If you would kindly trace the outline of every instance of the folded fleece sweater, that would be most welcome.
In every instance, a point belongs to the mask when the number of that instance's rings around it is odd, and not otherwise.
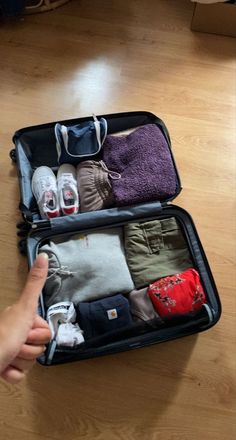
[[[49,257],[49,275],[44,288],[44,296],[47,307],[58,302],[65,301],[71,301],[76,304],[82,301],[88,301],[115,294],[116,293],[127,293],[134,289],[134,285],[125,258],[123,246],[123,233],[122,228],[110,228],[97,232],[85,234],[77,234],[65,241],[58,239],[51,240],[50,243],[42,246],[39,252],[46,252]]]
[[[175,169],[168,144],[162,132],[158,126],[154,124],[148,124],[137,129],[131,133],[125,136],[116,136],[108,135],[103,146],[103,159],[107,167],[111,170],[120,173],[121,178],[116,180],[111,180],[115,201],[118,206],[123,206],[135,203],[166,199],[174,195],[176,190],[177,185]]]

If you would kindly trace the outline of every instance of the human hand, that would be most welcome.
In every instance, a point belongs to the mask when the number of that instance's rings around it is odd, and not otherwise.
[[[50,341],[51,335],[50,330],[46,321],[36,314],[38,299],[47,277],[48,269],[48,259],[47,254],[42,253],[36,259],[28,275],[27,282],[19,299],[17,302],[0,313],[0,377],[13,384],[20,382],[25,376],[27,372],[33,365],[37,357],[41,355],[45,350],[45,344]]]

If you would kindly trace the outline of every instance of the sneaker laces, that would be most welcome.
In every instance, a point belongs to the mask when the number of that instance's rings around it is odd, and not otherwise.
[[[55,191],[55,187],[53,178],[51,176],[47,176],[40,179],[39,180],[40,185],[41,185],[43,204],[43,208],[46,209],[48,208],[52,210],[53,208],[55,209],[56,208]],[[50,202],[51,201],[54,203],[50,204]],[[51,194],[51,198],[50,196]]]
[[[66,186],[76,186],[76,181],[72,174],[68,173],[66,174],[65,172],[58,180],[58,184],[59,190],[63,190]]]
[[[54,189],[54,179],[50,176],[45,176],[47,177],[40,178],[39,181],[43,192],[49,191],[53,191]]]
[[[67,207],[73,206],[76,201],[77,197],[76,191],[77,193],[77,183],[74,177],[71,173],[64,173],[58,180],[58,191],[62,194],[63,204]]]

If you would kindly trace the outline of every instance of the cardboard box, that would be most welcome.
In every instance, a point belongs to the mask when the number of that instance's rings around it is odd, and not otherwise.
[[[196,3],[194,9],[191,26],[191,30],[196,31],[228,36],[236,37],[236,4],[229,3],[225,3],[205,4]]]

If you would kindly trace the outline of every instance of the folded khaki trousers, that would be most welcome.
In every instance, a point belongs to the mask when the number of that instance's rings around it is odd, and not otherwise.
[[[146,286],[160,278],[177,273],[182,272],[193,266],[188,248],[179,225],[173,217],[167,219],[151,221],[142,223],[130,223],[125,226],[125,246],[127,262],[136,288],[138,289]]]

